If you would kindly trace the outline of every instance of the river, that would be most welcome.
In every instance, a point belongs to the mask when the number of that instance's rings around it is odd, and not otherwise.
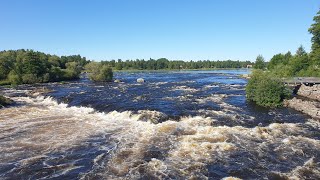
[[[10,97],[17,103],[13,106],[0,109],[0,179],[220,179],[230,177],[245,179],[320,179],[320,122],[291,109],[284,108],[272,109],[262,108],[246,101],[245,94],[246,80],[238,77],[249,72],[245,69],[236,70],[129,72],[115,72],[115,78],[120,79],[122,83],[92,83],[85,75],[79,80],[66,83],[53,83],[34,85],[21,85],[17,89],[1,88],[1,92]],[[53,91],[37,97],[26,96],[33,88],[48,88]],[[146,83],[136,83],[137,78],[144,78]]]

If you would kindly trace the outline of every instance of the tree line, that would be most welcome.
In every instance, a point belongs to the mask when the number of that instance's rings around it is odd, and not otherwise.
[[[89,78],[94,81],[111,81],[113,76],[112,70],[169,70],[215,68],[244,68],[253,64],[249,61],[233,61],[229,60],[223,61],[211,61],[207,60],[203,61],[190,61],[188,62],[180,60],[176,60],[170,61],[165,58],[144,60],[142,59],[121,61],[123,60],[116,60],[96,62],[88,60],[86,58],[79,55],[63,56],[52,55],[37,51],[26,49],[16,50],[0,51],[0,85],[9,84],[26,84],[41,83],[63,81],[78,79],[82,71],[85,71],[89,73]]]
[[[269,62],[265,62],[263,56],[259,55],[256,59],[256,61],[254,67],[255,69],[259,69],[266,70],[274,76],[277,77],[281,78],[298,77],[320,77],[320,64],[320,60],[312,56],[312,52],[308,53],[305,50],[303,46],[301,46],[296,50],[295,54],[292,54],[289,50],[286,54],[280,53],[275,55],[271,58]]]
[[[286,77],[290,77],[299,76],[303,77],[307,76],[320,77],[320,10],[314,18],[313,17],[314,22],[308,30],[312,35],[311,41],[312,45],[310,53],[306,52],[302,44],[296,51],[294,55],[290,51],[285,54],[281,53],[274,55],[268,63],[265,63],[264,58],[260,55],[257,57],[254,68],[259,69],[267,69],[273,76],[281,78]]]
[[[229,60],[219,61],[221,60],[215,61],[205,60],[195,61],[169,60],[165,58],[161,58],[156,60],[150,58],[149,60],[139,59],[122,61],[121,59],[108,61],[101,61],[102,64],[111,67],[116,70],[170,70],[193,69],[199,69],[222,68],[246,68],[248,64],[249,65],[253,65],[253,63],[249,61],[235,61]]]
[[[47,54],[38,51],[19,49],[21,50],[16,50],[0,51],[0,80],[1,84],[27,84],[40,83],[60,81],[78,79],[83,68],[88,62],[85,57],[81,57],[80,55],[64,56],[59,56]]]

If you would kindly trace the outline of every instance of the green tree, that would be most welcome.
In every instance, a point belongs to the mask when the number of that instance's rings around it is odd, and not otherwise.
[[[265,69],[266,66],[265,61],[262,55],[258,55],[258,57],[256,59],[254,66],[255,69]]]
[[[98,81],[105,81],[109,82],[112,81],[113,77],[113,73],[111,68],[107,66],[102,66],[100,70],[99,78]]]
[[[289,51],[284,55],[283,64],[286,65],[287,65],[292,57],[292,53]]]
[[[123,68],[123,63],[121,59],[118,59],[118,61],[115,66],[116,69],[118,70],[122,70]]]
[[[312,50],[310,54],[310,55],[315,65],[320,65],[320,10],[315,17],[313,19],[314,22],[309,29],[309,32],[313,35],[311,40],[312,44]]]
[[[22,82],[25,84],[33,84],[38,82],[42,82],[42,80],[38,78],[36,74],[23,74],[22,77]]]
[[[294,76],[294,74],[292,66],[288,65],[286,65],[281,63],[277,65],[273,67],[273,68],[270,73],[273,77],[284,78],[290,77]]]
[[[3,56],[0,56],[0,80],[6,79],[10,71],[13,67],[13,61],[12,61],[7,57]]]
[[[60,57],[59,57],[55,55],[52,56],[51,55],[48,59],[48,62],[53,66],[60,67],[61,66]]]
[[[85,67],[84,67],[86,72],[91,73],[95,72],[98,68],[99,70],[99,67],[101,63],[95,62],[91,62],[87,64],[86,63]]]
[[[254,98],[253,99],[258,105],[268,107],[277,107],[282,106],[282,100],[290,96],[291,92],[285,88],[284,83],[277,79],[273,79],[267,76],[265,76],[257,85]]]
[[[66,67],[67,67],[65,71],[64,79],[68,80],[77,79],[79,78],[81,71],[82,67],[78,64],[78,62],[73,61],[71,62],[66,63]]]
[[[81,55],[65,56],[61,57],[40,52],[37,51],[20,49],[18,50],[0,51],[0,84],[7,84],[10,82],[11,84],[32,83],[36,83],[53,81],[68,80],[79,78],[83,65],[87,63],[86,58],[79,56]]]
[[[106,65],[101,65],[101,63],[95,62],[90,62],[85,66],[85,70],[89,73],[89,78],[94,81],[112,81],[113,75],[112,69]]]
[[[13,85],[17,85],[22,83],[22,78],[20,74],[16,73],[16,72],[15,70],[11,70],[9,74],[8,73],[8,78],[9,82]]]
[[[308,55],[304,49],[303,46],[300,46],[297,50],[295,56],[293,56],[289,62],[292,68],[292,71],[293,75],[297,75],[299,72],[308,68],[310,64],[309,63],[309,59]]]
[[[51,68],[49,72],[49,81],[54,82],[61,80],[68,80],[64,78],[65,73],[60,67],[56,67],[54,66],[52,67]]]
[[[300,45],[296,52],[296,55],[299,56],[303,56],[307,55],[307,53],[302,45]]]
[[[282,105],[282,103],[283,99],[288,98],[291,94],[291,93],[280,80],[273,77],[269,74],[266,72],[261,71],[263,70],[256,70],[252,72],[251,79],[250,79],[246,87],[246,96],[249,101],[252,101],[261,106],[268,107],[278,107]]]
[[[31,50],[32,51],[27,51],[25,55],[24,54],[22,61],[23,65],[22,72],[23,70],[23,74],[31,74],[40,75],[44,74],[45,70],[46,70],[45,63],[40,60],[40,57],[39,53],[35,52]]]
[[[273,56],[268,64],[267,68],[270,70],[274,68],[276,66],[280,64],[283,64],[284,62],[285,57],[284,56],[283,54],[277,54]]]

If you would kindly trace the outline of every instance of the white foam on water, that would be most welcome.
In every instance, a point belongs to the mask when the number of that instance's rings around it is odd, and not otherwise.
[[[293,169],[289,172],[285,173],[278,172],[274,172],[274,177],[278,178],[279,179],[288,179],[292,180],[309,179],[319,179],[320,170],[319,169],[319,163],[315,163],[314,161],[314,157],[312,157],[304,163],[304,164]]]
[[[212,126],[216,120],[211,118],[198,117],[182,117],[179,122],[170,120],[156,124],[141,120],[142,113],[148,113],[155,116],[158,112],[141,112],[136,114],[129,111],[121,112],[114,111],[109,113],[96,112],[93,108],[83,107],[69,107],[63,103],[58,103],[50,97],[39,97],[35,98],[23,97],[12,98],[23,105],[0,110],[0,146],[1,162],[10,162],[18,160],[19,168],[26,168],[34,162],[41,161],[53,153],[64,152],[70,149],[84,146],[90,138],[97,136],[107,138],[99,140],[109,142],[113,147],[102,146],[101,149],[106,149],[105,154],[101,153],[91,160],[95,164],[90,171],[82,174],[80,178],[86,179],[94,174],[106,179],[137,179],[143,177],[163,179],[169,179],[173,177],[184,179],[189,178],[207,179],[208,175],[207,165],[218,163],[227,164],[230,159],[229,155],[241,151],[246,151],[253,154],[268,156],[275,156],[267,153],[266,148],[277,147],[272,151],[284,161],[290,161],[291,157],[298,156],[305,157],[310,149],[320,149],[320,141],[307,136],[309,131],[299,124],[285,123],[281,124],[273,123],[265,127],[246,128],[239,126],[232,127],[224,126]],[[71,163],[49,177],[58,177],[71,171],[75,168]],[[319,166],[314,164],[313,171],[315,177],[319,177]],[[220,102],[222,96],[212,96],[214,101]],[[292,174],[298,177],[300,170],[293,170]],[[314,127],[319,127],[314,121],[308,121]],[[230,179],[235,177],[225,177]]]
[[[200,98],[195,100],[197,104],[205,104],[209,102],[213,102],[220,106],[220,110],[213,110],[201,109],[197,112],[206,116],[211,116],[211,117],[228,119],[233,121],[237,121],[243,123],[247,121],[253,121],[255,118],[252,116],[247,115],[243,113],[243,109],[240,108],[232,105],[228,103],[224,102],[224,99],[231,96],[235,96],[234,95],[220,94],[214,94],[208,97],[202,98]]]
[[[221,180],[242,180],[240,178],[232,177],[226,177]]]
[[[200,90],[186,86],[182,85],[184,86],[172,86],[174,87],[170,90],[173,91],[183,91],[191,93],[197,92]]]
[[[215,84],[213,85],[207,85],[203,86],[203,88],[204,90],[214,88],[220,87],[221,86]]]
[[[148,83],[151,85],[159,86],[160,85],[168,84],[168,82],[154,82],[152,83]]]

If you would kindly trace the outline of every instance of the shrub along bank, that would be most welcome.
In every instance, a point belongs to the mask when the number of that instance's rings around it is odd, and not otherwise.
[[[282,82],[278,79],[273,77],[269,74],[266,72],[261,71],[263,70],[256,70],[252,72],[251,79],[250,79],[246,87],[246,91],[247,97],[248,100],[256,102],[257,105],[268,107],[277,107],[282,106],[282,103],[284,99],[289,98],[292,92],[292,91],[285,86],[283,82]]]
[[[85,66],[85,70],[89,73],[89,77],[92,81],[99,82],[108,82],[112,81],[113,77],[113,73],[111,68],[109,66],[101,64],[100,62],[90,62]]]

